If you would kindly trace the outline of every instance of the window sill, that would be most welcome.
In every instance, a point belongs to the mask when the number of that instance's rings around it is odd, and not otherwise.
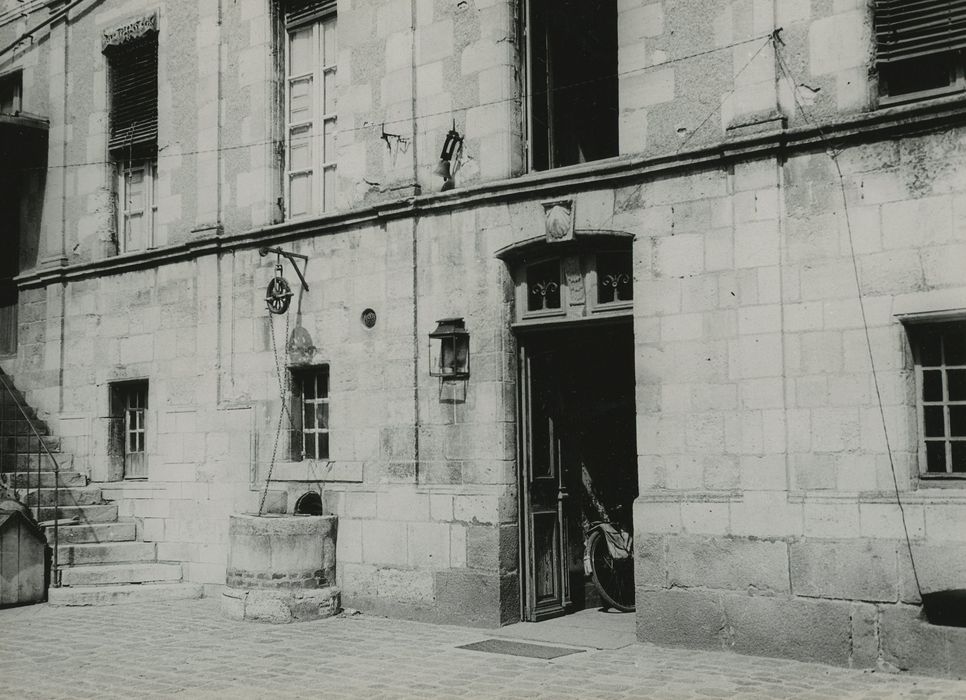
[[[878,104],[881,108],[885,108],[914,103],[918,103],[955,96],[966,94],[966,86],[959,84],[948,87],[922,91],[895,96],[885,95],[879,97]]]
[[[303,461],[283,462],[276,462],[270,482],[344,482],[359,483],[363,482],[363,462],[351,462],[328,460],[314,460],[308,459]]]

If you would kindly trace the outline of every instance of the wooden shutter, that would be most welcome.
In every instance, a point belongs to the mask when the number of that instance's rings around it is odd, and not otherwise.
[[[150,33],[142,38],[111,48],[108,54],[110,62],[111,116],[109,148],[112,152],[117,151],[119,156],[126,157],[128,153],[146,157],[156,153],[158,130],[158,45],[156,33]]]
[[[312,21],[335,9],[336,4],[335,0],[288,0],[285,4],[285,24],[287,28]]]
[[[966,0],[875,0],[875,25],[877,45],[877,60],[881,63],[888,63],[943,53],[966,48]]]

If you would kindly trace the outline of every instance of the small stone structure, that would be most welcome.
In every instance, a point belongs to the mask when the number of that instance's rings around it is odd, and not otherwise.
[[[239,514],[230,516],[227,586],[222,598],[222,611],[232,619],[281,623],[330,617],[340,611],[340,590],[335,587],[337,516],[279,515],[264,515]]]

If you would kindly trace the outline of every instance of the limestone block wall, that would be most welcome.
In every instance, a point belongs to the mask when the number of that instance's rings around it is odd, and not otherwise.
[[[634,196],[644,203],[645,219],[664,219],[665,227],[638,239],[635,296],[638,392],[639,498],[636,511],[639,635],[644,639],[863,666],[884,665],[962,675],[960,651],[965,638],[955,629],[930,627],[918,619],[919,601],[894,490],[886,430],[923,591],[962,587],[965,511],[961,490],[919,480],[915,379],[906,331],[894,314],[961,307],[966,294],[954,261],[966,260],[960,206],[963,185],[953,174],[964,162],[959,131],[904,137],[837,150],[842,180],[826,151],[794,153],[783,163],[769,157],[736,163],[732,169],[692,174],[665,188],[663,182],[646,182]],[[860,307],[852,258],[854,248],[865,314]],[[878,382],[873,383],[866,324]]]
[[[346,206],[413,194],[415,184],[424,192],[438,191],[443,180],[434,173],[447,132],[454,126],[465,139],[457,179],[461,187],[487,180],[501,179],[519,173],[522,162],[521,127],[517,89],[517,60],[516,19],[510,2],[486,0],[456,3],[439,0],[370,0],[339,5],[340,74],[342,89],[339,105],[340,180]]]
[[[796,107],[799,102],[807,107],[813,120],[834,120],[874,108],[876,93],[871,3],[854,1],[830,3],[825,0],[780,0],[776,2],[754,2],[750,0],[632,0],[618,3],[620,98],[620,153],[668,153],[707,145],[782,116],[794,127],[808,123]],[[768,36],[780,28],[780,42],[776,45]]]

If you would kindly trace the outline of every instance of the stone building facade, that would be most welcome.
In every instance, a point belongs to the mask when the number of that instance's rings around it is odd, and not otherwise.
[[[158,561],[181,562],[184,579],[216,591],[225,582],[228,518],[234,511],[291,510],[302,493],[317,491],[339,519],[338,578],[346,604],[378,613],[491,626],[567,611],[583,598],[567,578],[580,545],[580,519],[565,502],[576,470],[633,501],[638,629],[642,640],[955,675],[966,674],[963,631],[923,621],[912,560],[923,592],[966,588],[965,402],[966,123],[959,2],[923,3],[945,29],[938,45],[890,0],[628,0],[558,3],[518,0],[341,0],[337,2],[93,0],[2,5],[0,84],[15,84],[20,116],[0,124],[5,153],[21,148],[23,129],[46,134],[46,155],[22,154],[3,250],[17,250],[13,278],[16,339],[0,362],[85,474],[156,549]],[[445,318],[462,318],[469,335],[469,376],[439,378],[430,335]],[[280,260],[295,295],[287,314],[270,315],[264,298],[278,257],[264,246],[304,255],[305,292],[287,260]],[[117,450],[116,425],[130,409],[143,419],[137,460]],[[313,397],[318,419],[290,426],[283,405],[299,415]],[[597,429],[613,448],[613,463],[595,463]],[[541,501],[540,478],[550,479],[561,506]],[[601,390],[577,386],[585,372]]]

